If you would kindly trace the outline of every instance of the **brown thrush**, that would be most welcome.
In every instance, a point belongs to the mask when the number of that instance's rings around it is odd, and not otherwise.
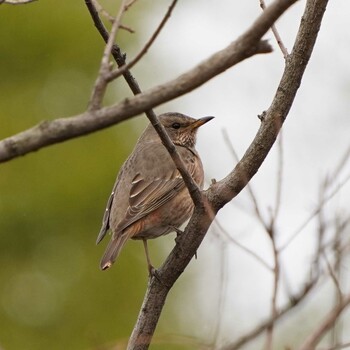
[[[143,239],[149,272],[153,271],[147,248],[147,240],[161,236],[177,230],[185,221],[189,219],[193,211],[194,205],[184,182],[167,150],[162,143],[153,126],[149,124],[139,139],[133,151],[121,168],[106,207],[100,232],[97,239],[97,244],[103,239],[109,229],[112,231],[112,236],[100,264],[102,270],[108,269],[116,259],[128,239]],[[159,116],[159,120],[175,145],[178,152],[192,177],[199,187],[203,187],[204,176],[202,163],[195,148],[197,129],[214,117],[205,117],[197,120],[179,113],[166,113]]]

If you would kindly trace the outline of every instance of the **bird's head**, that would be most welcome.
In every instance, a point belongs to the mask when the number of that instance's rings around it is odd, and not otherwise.
[[[196,142],[196,136],[198,128],[209,121],[215,117],[210,116],[197,119],[178,113],[171,113],[166,113],[159,116],[159,121],[164,127],[172,141],[177,145],[188,147],[194,147]]]

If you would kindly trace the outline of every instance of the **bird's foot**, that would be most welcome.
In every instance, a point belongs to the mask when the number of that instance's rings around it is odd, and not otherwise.
[[[157,269],[155,269],[152,265],[148,265],[149,278],[152,279],[150,278],[154,277],[158,279],[159,277],[159,273],[158,275]]]
[[[153,277],[160,283],[164,286],[168,288],[170,288],[161,278],[159,274],[157,269],[155,269],[151,264],[149,267],[148,265],[149,275],[149,283],[150,283]]]
[[[183,231],[178,228],[174,226],[171,226],[171,227],[176,233],[176,235],[175,242],[178,243],[178,241],[181,236],[182,234],[183,236],[184,231]]]
[[[176,232],[176,236],[175,241],[177,243],[179,243],[179,238],[182,237],[180,236],[184,234],[184,231],[183,231],[178,228],[174,226],[171,226],[172,229]],[[197,259],[197,250],[195,253],[195,259]]]

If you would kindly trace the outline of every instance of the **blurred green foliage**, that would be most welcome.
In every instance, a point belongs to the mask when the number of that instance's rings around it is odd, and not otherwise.
[[[147,282],[147,274],[142,244],[130,242],[115,266],[110,271],[103,273],[97,267],[106,242],[96,247],[95,242],[106,203],[119,167],[131,150],[139,132],[134,130],[135,122],[131,121],[91,135],[46,148],[0,165],[0,346],[6,349],[100,349],[127,340],[137,316]],[[45,119],[69,116],[83,112],[86,108],[103,50],[103,43],[92,23],[83,1],[61,1],[47,0],[20,6],[0,5],[0,139],[4,138],[28,128]],[[114,102],[129,94],[124,85],[123,90],[117,85],[113,87],[109,102]],[[127,34],[122,35],[122,47],[127,50],[138,39]]]

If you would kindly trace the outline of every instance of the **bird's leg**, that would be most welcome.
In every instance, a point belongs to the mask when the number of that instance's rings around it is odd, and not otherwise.
[[[149,276],[151,277],[151,276],[155,275],[156,270],[151,263],[149,255],[148,248],[147,239],[144,238],[143,241],[144,248],[146,256],[148,267]]]
[[[177,244],[180,237],[184,232],[185,231],[183,231],[178,228],[174,226],[171,226],[171,228],[176,232],[176,236],[175,241]],[[197,259],[197,250],[195,253],[195,259]]]
[[[148,248],[147,239],[144,238],[143,241],[146,257],[148,266],[149,276],[150,280],[153,276],[154,277],[161,283],[166,286],[167,286],[161,279],[157,271],[153,266],[151,263],[149,255]]]
[[[178,243],[178,240],[179,238],[184,232],[178,228],[174,226],[170,226],[171,229],[176,232],[176,235],[175,242]]]

